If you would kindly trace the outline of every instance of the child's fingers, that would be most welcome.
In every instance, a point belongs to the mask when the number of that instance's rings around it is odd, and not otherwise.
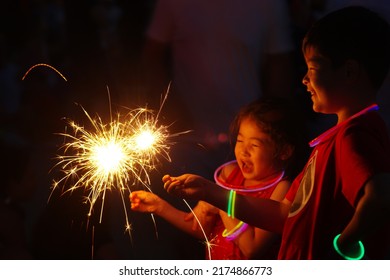
[[[162,179],[162,180],[164,183],[165,184],[170,183],[181,182],[180,177],[181,176],[177,177],[173,177],[169,175],[164,175]]]
[[[137,208],[142,204],[147,204],[152,198],[150,197],[150,193],[143,191],[135,191],[131,193],[129,197],[130,197],[130,201],[132,205],[133,206]],[[134,209],[136,208],[131,207]]]
[[[193,221],[192,226],[192,230],[195,231],[199,229],[200,227],[199,228],[199,223],[197,219],[194,218]]]
[[[164,175],[162,179],[163,182],[165,183],[169,181],[171,181],[171,176],[169,175]]]
[[[179,189],[179,187],[183,185],[183,183],[179,180],[176,178],[170,177],[170,180],[169,180],[164,183],[164,187],[167,192],[169,193]]]
[[[151,193],[144,191],[134,191],[130,194],[130,198],[131,206],[130,204],[131,210],[142,212],[149,212],[153,211],[153,205],[155,201],[153,196]]]
[[[132,191],[129,196],[129,199],[131,203],[133,203],[138,199],[136,193],[135,195]]]
[[[142,197],[142,193],[139,191],[134,191],[130,193],[129,197],[131,202],[133,202],[140,201]]]
[[[198,221],[195,217],[194,213],[193,212],[189,212],[189,213],[185,215],[184,220],[188,222],[188,221],[192,221],[192,230],[194,231],[198,230],[199,226]]]
[[[140,204],[136,202],[132,202],[130,206],[131,209],[133,210],[137,210],[140,206]]]
[[[185,215],[184,220],[185,221],[189,221],[193,219],[194,219],[194,214],[191,212],[189,212],[189,213]]]
[[[130,204],[130,208],[133,210],[135,210],[139,208],[140,204],[140,200],[137,194],[138,193],[132,192],[131,192],[129,196]]]

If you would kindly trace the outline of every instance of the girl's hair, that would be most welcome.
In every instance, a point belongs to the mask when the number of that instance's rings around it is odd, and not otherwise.
[[[308,149],[305,125],[302,113],[298,109],[293,102],[286,100],[274,98],[264,98],[251,103],[241,109],[233,121],[230,128],[231,144],[234,146],[236,142],[242,120],[250,118],[250,119],[255,121],[257,125],[263,132],[268,134],[277,146],[277,155],[288,145],[292,147],[294,151],[291,157],[286,162],[286,174],[290,176],[296,176],[303,166],[304,162],[306,161]]]
[[[367,72],[368,75],[374,88],[379,89],[387,75],[389,69],[390,59],[390,30],[387,21],[375,13],[366,8],[358,6],[349,6],[328,14],[314,23],[307,33],[303,41],[302,48],[304,54],[308,48],[314,48],[322,55],[330,60],[334,68],[338,68],[349,59],[355,60],[361,64]]]

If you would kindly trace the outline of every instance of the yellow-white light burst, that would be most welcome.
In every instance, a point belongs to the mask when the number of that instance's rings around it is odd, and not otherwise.
[[[118,115],[116,119],[105,125],[99,116],[94,119],[82,108],[92,127],[92,131],[78,125],[73,121],[68,121],[69,126],[73,129],[73,134],[60,133],[67,140],[62,147],[64,154],[57,157],[59,161],[55,166],[59,166],[64,175],[61,179],[53,182],[53,191],[60,186],[64,189],[68,187],[68,192],[80,188],[85,188],[86,198],[90,205],[89,217],[98,198],[102,196],[102,203],[100,215],[101,222],[106,191],[115,188],[120,192],[124,209],[126,223],[125,228],[130,234],[131,226],[129,222],[123,193],[126,189],[131,192],[130,186],[139,183],[149,189],[150,182],[149,173],[154,168],[157,161],[157,156],[163,156],[166,160],[171,161],[168,151],[170,147],[167,141],[169,137],[187,133],[187,131],[169,135],[167,127],[157,125],[159,115],[168,95],[170,84],[156,115],[151,111],[144,108],[140,108],[130,111],[123,119]],[[189,204],[183,199],[185,203],[194,215],[204,235],[210,258],[211,254],[210,250],[212,245],[209,241],[201,224]],[[23,77],[23,81],[33,68],[42,66],[47,67],[55,71],[66,81],[68,80],[55,68],[47,64],[42,63],[31,66]],[[72,180],[72,184],[67,183]]]
[[[68,122],[74,133],[70,134],[66,133],[60,134],[70,141],[63,144],[64,155],[58,157],[59,161],[57,164],[65,174],[60,180],[53,183],[53,190],[62,184],[63,188],[70,179],[75,180],[68,190],[69,192],[78,188],[84,188],[90,207],[88,215],[92,214],[93,208],[98,198],[103,198],[100,213],[100,222],[102,218],[106,191],[115,188],[120,192],[124,209],[126,223],[125,228],[130,232],[131,226],[128,221],[124,195],[125,190],[131,191],[131,186],[140,183],[151,191],[149,187],[150,183],[149,172],[155,168],[158,156],[162,156],[170,162],[168,137],[174,136],[169,134],[167,127],[162,125],[157,125],[158,114],[154,115],[152,111],[142,108],[130,111],[122,120],[118,114],[117,119],[105,125],[98,116],[94,119],[83,109],[93,127],[92,132],[76,124],[72,121]],[[211,259],[211,254],[210,250],[211,246],[201,224],[188,203],[183,200],[192,212],[202,230]],[[189,131],[174,134],[178,136]]]
[[[121,164],[123,163],[124,157],[124,152],[121,146],[113,141],[102,145],[94,147],[94,150],[92,151],[91,160],[100,170],[96,170],[100,173],[101,172],[108,174],[120,169]]]
[[[145,131],[141,131],[139,135],[136,136],[136,144],[138,149],[141,150],[146,150],[152,147],[156,139],[156,138],[151,131],[147,130]]]
[[[170,161],[168,140],[169,134],[166,126],[158,126],[156,117],[153,112],[144,108],[138,108],[130,112],[122,118],[118,115],[116,119],[107,124],[103,123],[100,117],[93,118],[83,109],[92,127],[92,131],[88,130],[72,121],[68,122],[74,134],[62,133],[67,141],[62,147],[64,155],[58,156],[59,161],[57,164],[65,175],[60,180],[53,183],[53,189],[60,185],[70,191],[80,188],[84,188],[87,200],[90,205],[89,215],[91,215],[94,205],[100,196],[104,199],[106,191],[115,188],[121,192],[122,198],[125,190],[131,191],[131,186],[139,183],[149,188],[150,183],[149,172],[154,169],[160,155]],[[100,219],[102,218],[103,208],[102,204]]]

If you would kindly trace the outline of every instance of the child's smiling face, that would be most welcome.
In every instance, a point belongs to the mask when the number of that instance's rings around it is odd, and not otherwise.
[[[252,185],[260,182],[280,171],[280,161],[276,155],[276,145],[269,134],[263,132],[252,118],[244,118],[241,122],[236,144],[235,147],[235,155],[239,166],[247,182],[245,183]]]
[[[336,114],[344,102],[342,102],[343,94],[342,88],[343,80],[343,67],[336,69],[333,68],[330,60],[321,55],[314,47],[308,47],[305,51],[304,55],[308,70],[302,81],[307,88],[307,90],[311,95],[311,99],[313,103],[313,110],[316,112],[328,114]]]

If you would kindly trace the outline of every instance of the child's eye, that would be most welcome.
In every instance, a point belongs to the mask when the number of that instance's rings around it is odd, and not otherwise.
[[[261,146],[263,144],[259,141],[253,141],[252,143],[251,141],[251,146],[256,148]]]

